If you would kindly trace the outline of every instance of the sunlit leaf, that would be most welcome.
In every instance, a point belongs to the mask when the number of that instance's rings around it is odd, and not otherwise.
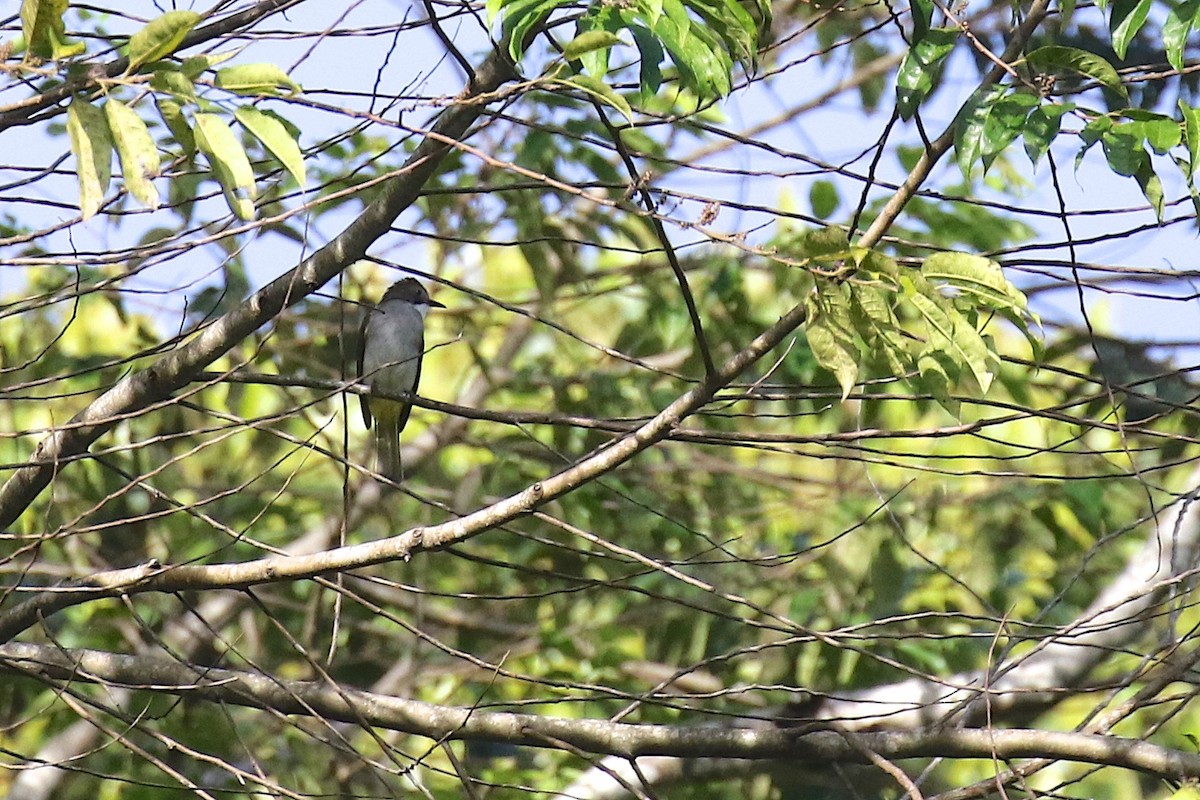
[[[703,98],[724,96],[730,92],[732,61],[728,54],[703,27],[693,24],[681,0],[663,0],[663,14],[652,29],[667,51],[680,74],[680,79],[684,86]]]
[[[1166,52],[1168,61],[1175,70],[1182,70],[1184,66],[1184,53],[1188,38],[1200,15],[1200,0],[1187,0],[1174,6],[1168,14],[1162,29],[1163,46]]]
[[[888,298],[890,294],[875,286],[857,286],[850,292],[850,310],[854,328],[865,344],[868,352],[882,357],[892,375],[896,377],[903,376],[914,365],[905,343],[905,339]]]
[[[909,298],[926,323],[930,346],[945,353],[954,361],[968,368],[983,392],[987,391],[994,377],[990,363],[996,358],[974,327],[953,306],[937,297],[914,293]]]
[[[626,43],[616,33],[626,26],[625,21],[617,10],[609,6],[604,6],[592,14],[586,15],[578,21],[576,39],[563,50],[568,50],[585,35],[597,35],[616,39],[601,46],[583,50],[576,55],[567,58],[577,58],[587,73],[595,77],[602,78],[608,73],[611,48],[616,45]]]
[[[80,195],[80,208],[83,219],[87,220],[97,212],[107,191],[111,178],[111,167],[113,147],[105,113],[93,105],[83,95],[77,95],[68,106],[67,126],[72,152],[75,156]]]
[[[178,102],[169,98],[159,98],[155,100],[160,115],[177,142],[182,146],[184,155],[190,156],[196,150],[194,134]]]
[[[1179,104],[1184,124],[1184,138],[1188,150],[1190,167],[1189,174],[1195,171],[1200,154],[1200,109],[1188,105],[1180,99]]]
[[[567,60],[575,60],[580,58],[585,54],[599,50],[606,50],[616,45],[624,44],[621,38],[614,33],[606,30],[591,30],[580,34],[565,46],[563,50],[563,57]]]
[[[1073,104],[1043,104],[1033,110],[1026,121],[1022,134],[1025,150],[1031,162],[1035,166],[1048,151],[1051,144],[1061,130],[1062,116],[1074,108]]]
[[[902,61],[896,77],[897,110],[903,120],[911,119],[920,105],[936,86],[946,59],[956,44],[960,31],[957,27],[932,29],[912,46]]]
[[[305,166],[302,154],[296,139],[278,116],[270,112],[261,111],[250,106],[243,106],[236,109],[234,113],[235,117],[291,174],[301,189],[305,186]]]
[[[930,281],[944,284],[971,295],[979,302],[989,307],[1018,314],[1023,314],[1028,304],[1025,295],[1006,278],[1000,265],[993,260],[977,255],[954,252],[939,252],[928,256],[921,265],[921,273]]]
[[[619,111],[631,122],[633,121],[632,109],[628,101],[626,100],[607,84],[600,80],[588,75],[577,75],[564,79],[557,79],[552,82],[579,90],[599,101],[614,108]]]
[[[1115,68],[1103,57],[1087,51],[1067,46],[1050,45],[1036,49],[1027,55],[1026,60],[1031,68],[1044,72],[1054,73],[1071,72],[1091,78],[1123,97],[1127,98],[1128,94]]]
[[[200,14],[191,11],[176,10],[167,12],[152,20],[130,38],[128,50],[129,70],[134,71],[144,64],[161,59],[173,53],[202,18]]]
[[[86,48],[82,42],[70,42],[66,37],[63,17],[68,7],[68,0],[23,0],[20,11],[23,37],[29,52],[37,56],[50,60],[64,59],[83,53]]]
[[[194,102],[196,98],[195,88],[191,79],[183,71],[176,69],[163,68],[155,69],[151,77],[151,87],[158,93],[172,95],[180,99]]]
[[[1163,187],[1160,179],[1155,172],[1149,158],[1147,158],[1134,175],[1143,194],[1155,212],[1157,221],[1161,224],[1163,221],[1165,208]]]
[[[820,282],[823,288],[809,296],[807,303],[807,315],[805,331],[811,350],[818,363],[835,376],[841,388],[843,400],[852,392],[857,377],[859,352],[844,287],[830,282]]]
[[[195,125],[194,130],[197,148],[207,157],[214,176],[221,186],[229,207],[240,219],[249,220],[254,218],[254,200],[256,193],[253,171],[245,151],[230,127],[222,118],[214,114],[202,113],[195,115]]]
[[[1168,117],[1157,115],[1153,119],[1141,120],[1134,123],[1139,134],[1154,151],[1160,154],[1164,154],[1181,142],[1183,133],[1182,128],[1179,122]]]
[[[123,181],[127,189],[140,204],[152,210],[159,207],[159,194],[151,179],[159,174],[160,160],[156,146],[145,123],[135,111],[111,96],[105,103],[104,110],[121,165]]]
[[[508,42],[509,54],[514,61],[519,61],[523,55],[527,36],[549,13],[562,4],[566,0],[512,0],[493,3],[488,1],[489,20],[501,19],[501,38]]]
[[[1113,0],[1111,9],[1109,26],[1111,32],[1113,49],[1119,59],[1124,59],[1130,43],[1141,29],[1147,18],[1154,0]]]
[[[900,274],[900,268],[898,262],[890,256],[873,250],[856,249],[854,253],[855,261],[858,269],[878,278],[885,278],[889,284],[894,285]]]
[[[264,62],[231,66],[218,70],[215,82],[217,87],[239,94],[248,95],[267,95],[294,94],[301,91],[301,87],[288,76],[281,68],[274,64]]]
[[[970,98],[960,111],[955,122],[955,142],[956,160],[964,176],[969,178],[974,164],[985,156],[988,145],[985,136],[987,122],[993,107],[1006,93],[1007,89],[1002,86],[993,86],[977,92]]]
[[[1134,122],[1115,125],[1101,137],[1101,143],[1110,169],[1117,174],[1128,177],[1136,175],[1149,161],[1149,156],[1142,145],[1143,138]]]
[[[201,74],[215,66],[228,60],[237,54],[237,50],[230,50],[219,53],[213,53],[190,57],[183,60],[179,66],[180,71],[191,80],[196,80]]]

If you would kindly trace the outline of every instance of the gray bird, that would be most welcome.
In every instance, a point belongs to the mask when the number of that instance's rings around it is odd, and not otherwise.
[[[358,359],[358,378],[372,389],[392,395],[415,394],[418,386],[424,349],[424,318],[430,307],[445,308],[443,304],[430,299],[426,290],[415,278],[405,278],[391,285],[377,305],[366,313],[361,330]],[[397,482],[403,478],[400,456],[399,437],[408,420],[411,410],[411,402],[375,396],[359,395],[365,425],[370,430],[374,416],[374,436],[379,472],[390,481]]]

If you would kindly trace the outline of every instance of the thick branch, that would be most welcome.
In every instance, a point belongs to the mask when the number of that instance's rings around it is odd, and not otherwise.
[[[50,645],[11,643],[0,646],[0,669],[44,679],[133,687],[150,686],[160,692],[299,715],[320,715],[323,719],[371,725],[436,739],[483,739],[541,748],[560,742],[584,751],[630,758],[646,755],[866,763],[864,749],[889,759],[936,757],[1013,759],[1039,756],[1120,767],[1176,780],[1200,777],[1200,755],[1177,751],[1138,740],[1088,734],[1031,730],[966,730],[925,733],[901,732],[850,733],[825,730],[811,731],[617,723],[600,720],[574,719],[444,706],[360,691],[321,682],[285,681],[259,673],[202,667],[151,657],[119,655],[93,650],[66,650]]]

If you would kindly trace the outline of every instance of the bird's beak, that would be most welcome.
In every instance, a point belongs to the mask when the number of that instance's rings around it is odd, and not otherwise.
[[[437,301],[431,299],[427,302],[429,306],[435,308],[446,308],[445,305]]]

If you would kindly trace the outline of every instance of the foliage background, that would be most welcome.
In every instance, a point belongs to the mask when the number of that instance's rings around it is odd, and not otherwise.
[[[987,393],[967,379],[941,393],[864,346],[849,398],[797,331],[656,446],[527,514],[431,553],[304,580],[96,598],[40,618],[21,641],[248,671],[448,705],[576,719],[741,727],[799,724],[826,703],[914,677],[935,683],[1022,658],[1075,621],[1128,564],[1171,502],[1195,488],[1190,249],[1196,217],[1182,173],[1156,153],[1165,199],[1162,223],[1135,180],[1102,175],[1115,161],[1104,143],[1072,177],[1078,132],[1096,117],[1077,113],[1036,171],[1014,143],[985,174],[937,167],[877,247],[908,269],[944,248],[996,258],[1041,313],[1043,349],[1000,318],[978,320],[1001,358]],[[714,361],[722,363],[814,291],[805,235],[831,224],[869,228],[929,140],[951,121],[1013,29],[1007,4],[936,11],[966,14],[978,46],[960,40],[940,87],[914,121],[893,120],[895,70],[907,48],[908,9],[853,3],[777,4],[753,71],[735,71],[730,99],[699,103],[670,74],[661,92],[641,95],[632,47],[615,48],[607,81],[636,105],[635,126],[578,87],[534,81],[557,61],[543,37],[522,54],[522,80],[500,93],[370,254],[239,341],[180,390],[151,399],[87,450],[55,464],[52,481],[4,532],[4,610],[59,582],[137,565],[219,565],[382,539],[480,510],[593,454],[697,385],[706,369],[667,249],[687,276]],[[257,139],[243,134],[259,193],[253,221],[233,218],[203,158],[187,158],[132,77],[101,85],[139,111],[162,150],[161,205],[151,211],[114,184],[95,218],[82,220],[61,102],[16,125],[24,98],[54,91],[64,72],[10,55],[1,99],[9,148],[3,180],[0,466],[15,476],[44,438],[125,376],[146,371],[336,235],[380,193],[463,85],[462,65],[428,23],[431,9],[464,62],[478,67],[487,44],[484,10],[468,4],[329,8],[300,3],[199,47],[281,66],[305,91],[229,97],[198,81],[219,114],[252,102],[297,124],[308,176],[302,188]],[[539,748],[486,741],[444,743],[380,727],[196,699],[156,689],[157,683],[45,675],[7,652],[0,665],[23,676],[0,685],[8,797],[333,796],[584,794],[597,757],[548,740]],[[1190,672],[1142,696],[1163,666],[1192,655],[1189,572],[1180,569],[1135,638],[1035,712],[994,723],[1066,732],[1124,707],[1114,733],[1195,753]],[[406,484],[393,492],[372,478],[366,438],[346,392],[360,307],[406,271],[424,277],[448,311],[430,316],[420,409],[405,433]],[[1156,36],[1169,7],[1155,4],[1121,60],[1112,53],[1107,11],[1081,3],[1068,23],[1056,9],[1029,47],[1052,41],[1101,50],[1115,63],[1136,104],[1168,115],[1192,102],[1195,72],[1170,68]],[[906,790],[881,771],[852,765],[703,761],[722,779],[641,792],[706,797],[896,797]],[[1008,788],[1008,796],[1169,797],[1176,787],[1145,773],[1059,762]],[[65,29],[97,64],[159,10],[70,8]],[[901,761],[927,796],[987,778],[1004,766],[986,759]],[[1124,104],[1084,80],[1056,90],[1101,112]],[[1124,296],[1139,297],[1145,323],[1112,325]],[[919,335],[919,318],[897,304],[900,324]],[[222,4],[214,19],[262,5]],[[562,45],[574,32],[562,21],[550,33]]]

